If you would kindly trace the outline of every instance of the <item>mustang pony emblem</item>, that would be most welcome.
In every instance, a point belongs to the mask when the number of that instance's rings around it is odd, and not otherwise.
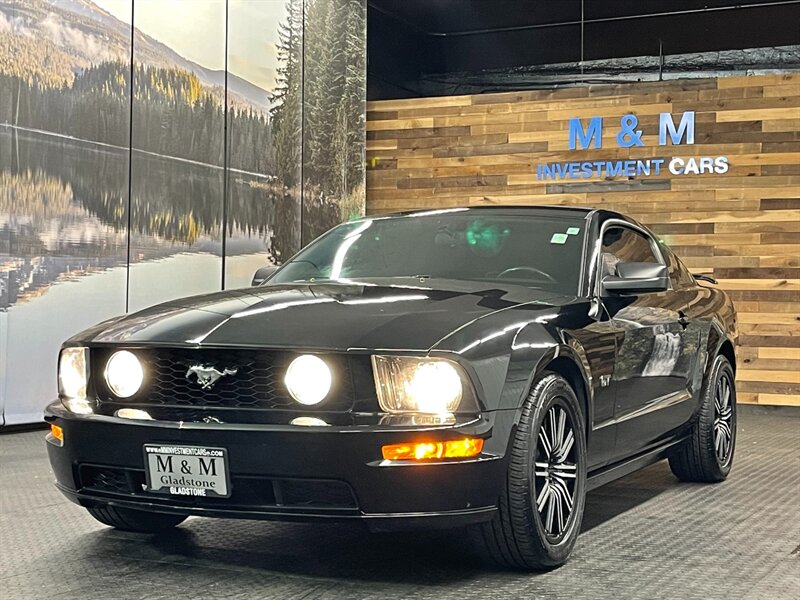
[[[225,368],[222,372],[213,367],[208,367],[200,365],[189,367],[185,376],[187,380],[191,380],[191,375],[194,374],[202,389],[211,389],[216,382],[223,377],[229,375],[234,375],[238,372],[237,368],[231,369]]]

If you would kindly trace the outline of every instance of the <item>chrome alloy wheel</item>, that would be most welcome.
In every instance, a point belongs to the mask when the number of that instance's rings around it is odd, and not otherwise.
[[[566,409],[555,403],[548,411],[543,420],[539,431],[535,453],[534,484],[534,495],[536,507],[543,527],[548,537],[556,540],[566,531],[573,508],[577,471],[574,428]]]
[[[720,465],[726,465],[731,453],[733,433],[732,429],[733,425],[733,414],[731,382],[727,374],[723,373],[717,382],[714,395],[714,426],[713,426],[715,450],[717,459]]]

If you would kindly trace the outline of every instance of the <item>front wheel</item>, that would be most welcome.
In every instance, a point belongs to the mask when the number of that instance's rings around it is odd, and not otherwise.
[[[120,530],[144,533],[156,533],[173,528],[185,520],[188,516],[163,513],[150,512],[106,505],[86,509],[97,521]]]
[[[534,386],[525,403],[512,445],[506,484],[499,501],[499,509],[493,520],[473,529],[477,546],[487,558],[503,566],[526,570],[551,569],[565,563],[575,544],[581,525],[585,501],[586,473],[586,444],[584,420],[578,399],[567,381],[557,374],[549,373],[542,377]]]
[[[733,368],[725,356],[719,354],[715,359],[708,377],[703,387],[701,405],[695,420],[690,439],[669,458],[669,464],[672,471],[680,480],[691,482],[719,482],[726,479],[731,469],[736,439],[736,394]]]

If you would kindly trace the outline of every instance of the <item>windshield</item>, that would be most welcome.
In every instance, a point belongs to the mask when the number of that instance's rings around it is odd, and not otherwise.
[[[573,296],[578,290],[585,222],[579,216],[552,217],[467,213],[424,214],[361,220],[340,225],[306,248],[270,279],[270,283],[315,282],[330,280],[415,277],[438,278],[486,282],[502,282],[546,289]]]

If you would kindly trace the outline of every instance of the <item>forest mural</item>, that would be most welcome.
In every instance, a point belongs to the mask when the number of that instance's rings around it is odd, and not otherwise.
[[[275,174],[283,181],[295,183],[293,165],[302,159],[305,200],[303,204],[303,240],[308,242],[328,229],[331,222],[362,214],[364,209],[365,96],[366,83],[365,24],[365,3],[361,0],[288,0],[287,17],[280,30],[279,54],[281,61],[273,111]],[[302,138],[295,128],[302,122]],[[302,111],[300,118],[294,111]],[[302,29],[303,36],[296,34]],[[296,100],[302,96],[302,103]]]
[[[5,75],[0,75],[0,122],[124,147],[128,143],[130,106],[128,100],[131,69],[129,64],[117,60],[94,65],[75,75],[69,84],[51,87],[39,80]],[[141,150],[179,158],[192,158],[211,164],[221,164],[223,159],[221,137],[224,114],[223,97],[218,89],[206,90],[195,74],[181,70],[135,64],[133,72],[134,89],[134,112],[139,126],[135,133],[136,147]],[[251,106],[243,105],[228,108],[228,125],[230,129],[230,164],[232,168],[265,173],[273,172],[270,132],[268,115]]]
[[[158,0],[0,0],[0,410],[6,424],[37,420],[45,403],[55,394],[53,377],[31,379],[30,365],[54,373],[56,352],[62,340],[98,320],[175,297],[246,285],[255,268],[271,262],[278,263],[336,223],[364,213],[365,0],[197,0],[165,3]]]

